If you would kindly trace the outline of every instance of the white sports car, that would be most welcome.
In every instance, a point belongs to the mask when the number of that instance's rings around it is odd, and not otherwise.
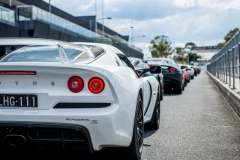
[[[115,147],[126,148],[127,153],[134,159],[140,159],[142,151],[144,130],[144,123],[155,129],[159,128],[160,114],[159,83],[154,76],[141,78],[128,59],[120,50],[110,45],[98,43],[70,43],[59,41],[43,39],[15,38],[0,38],[0,45],[15,45],[24,46],[0,58],[0,137],[2,141],[0,143],[2,149],[21,148],[42,150],[55,149],[67,150],[88,149],[91,153],[107,147]],[[152,73],[157,72],[155,68],[150,68]]]

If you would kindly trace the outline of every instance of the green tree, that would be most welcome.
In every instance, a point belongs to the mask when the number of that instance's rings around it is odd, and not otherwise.
[[[178,47],[174,48],[176,49],[176,53],[179,54],[183,52],[184,50],[184,48]]]
[[[162,35],[160,36],[156,36],[150,43],[151,45],[149,46],[149,50],[151,53],[152,57],[167,57],[173,53],[174,51],[175,50],[171,47],[172,43],[168,37],[169,36]]]
[[[198,58],[202,58],[202,56],[192,53],[190,53],[188,54],[189,58],[189,63],[191,61],[195,61],[193,62],[197,61]]]
[[[228,42],[230,40],[235,36],[238,31],[239,33],[239,28],[234,28],[234,29],[229,31],[224,38],[225,42],[219,43],[218,46],[225,46]]]

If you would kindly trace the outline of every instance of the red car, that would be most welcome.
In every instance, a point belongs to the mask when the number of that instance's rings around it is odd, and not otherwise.
[[[200,74],[201,70],[202,69],[198,66],[196,66],[197,70],[197,73]]]
[[[197,66],[191,66],[191,69],[192,67],[194,71],[194,75],[197,76],[198,72],[198,70]]]

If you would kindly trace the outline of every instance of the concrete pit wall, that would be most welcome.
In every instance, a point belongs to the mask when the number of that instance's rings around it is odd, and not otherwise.
[[[232,107],[238,116],[240,117],[240,94],[236,93],[236,91],[232,89],[226,84],[225,84],[210,73],[211,72],[206,71],[209,76],[218,88],[221,93],[222,93],[225,98],[229,103]]]

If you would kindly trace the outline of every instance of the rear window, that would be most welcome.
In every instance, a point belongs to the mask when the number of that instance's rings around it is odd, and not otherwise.
[[[189,68],[187,66],[181,66],[181,69]]]
[[[3,62],[60,62],[60,60],[59,51],[57,46],[25,46],[27,47],[23,47],[7,55],[0,60]],[[89,58],[88,54],[84,51],[80,49],[71,48],[65,45],[63,49],[65,53],[68,60],[82,60],[87,59]],[[64,60],[67,60],[65,59],[67,58],[63,57]]]
[[[91,45],[87,45],[85,46],[89,47],[95,57],[96,58],[100,56],[105,53],[105,50],[102,48],[98,46]]]

